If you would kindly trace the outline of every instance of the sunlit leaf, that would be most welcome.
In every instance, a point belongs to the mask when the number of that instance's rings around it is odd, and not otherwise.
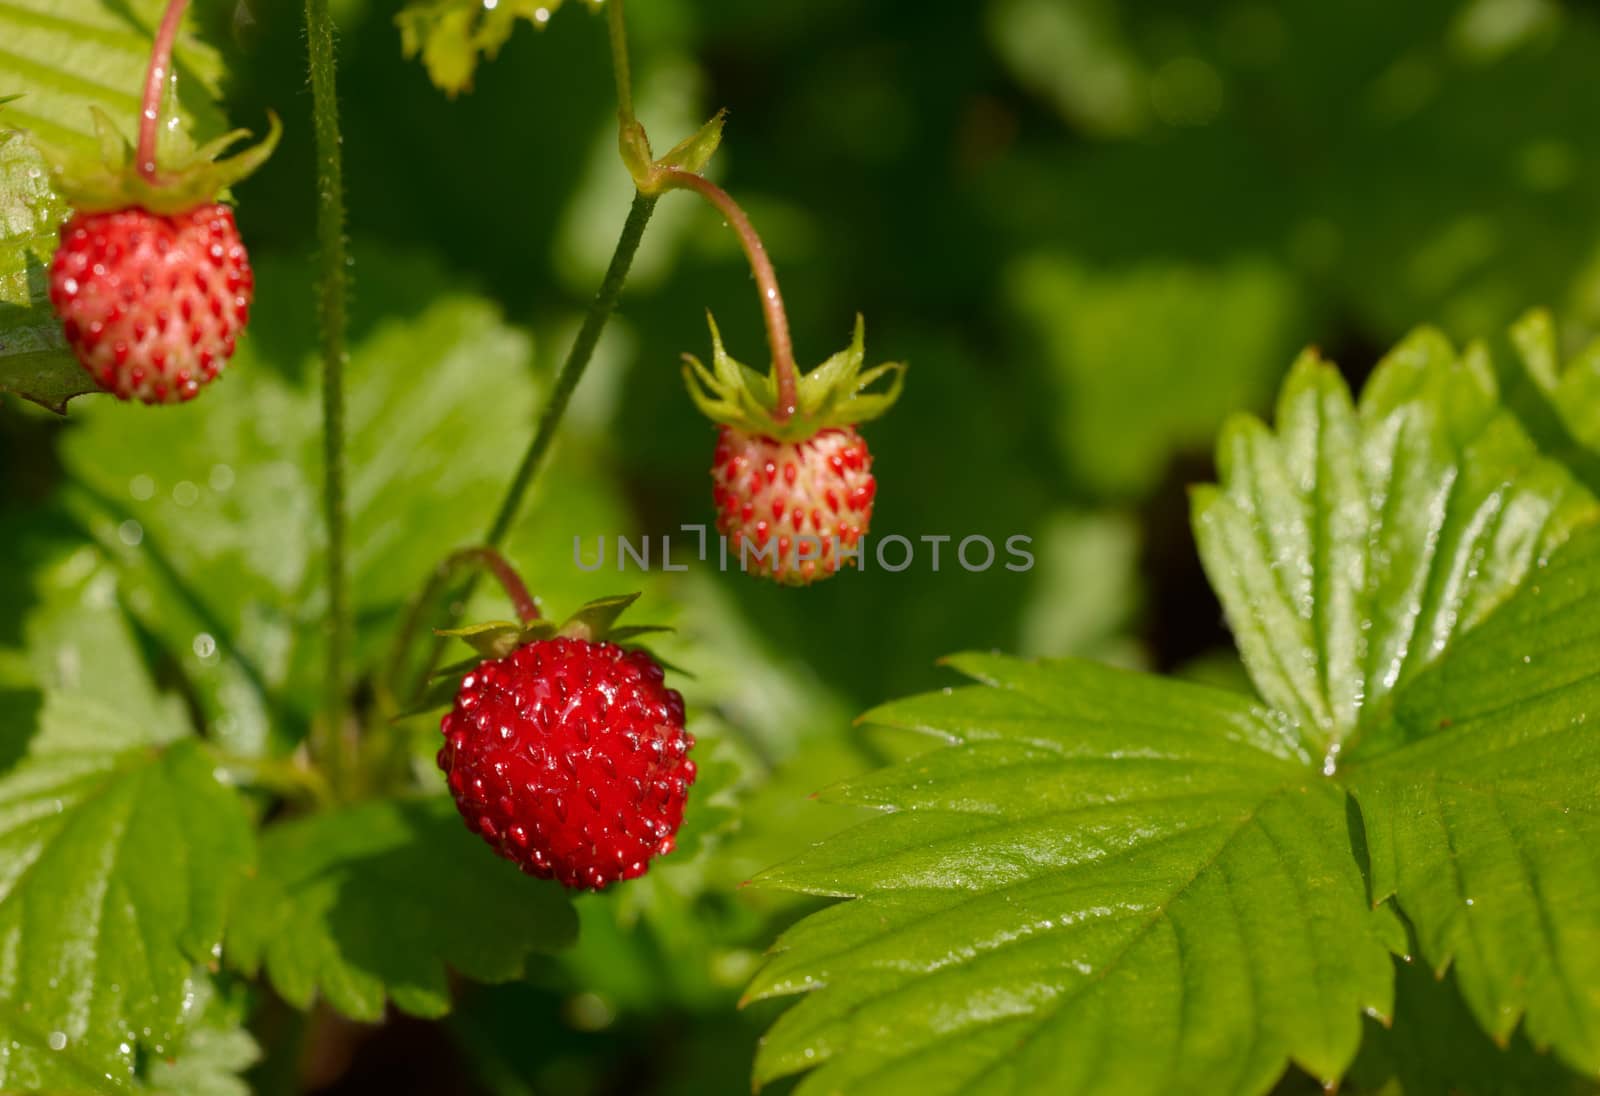
[[[27,752],[0,780],[0,1043],[0,1088],[6,1090],[119,1091],[135,1079],[141,1055],[176,1056],[191,1022],[196,964],[213,963],[231,900],[253,858],[253,841],[244,809],[233,792],[217,783],[212,764],[192,737],[180,705],[167,703],[150,685],[115,602],[109,573],[94,569],[94,553],[82,552],[61,564],[45,603],[34,613],[32,635],[40,692],[0,692],[0,720],[7,734],[25,738]]]
[[[1389,964],[1348,846],[1344,797],[1300,751],[1282,720],[1235,695],[1074,662],[1027,663],[996,656],[967,655],[953,665],[987,683],[889,704],[866,718],[945,737],[949,746],[832,789],[831,796],[886,812],[763,876],[764,883],[847,899],[788,931],[750,996],[804,994],[766,1037],[756,1067],[758,1082],[809,1069],[799,1091],[899,1093],[1262,1091],[1294,1060],[1319,1077],[1337,1078],[1357,1050],[1362,1008],[1387,1012],[1391,992]]]
[[[1391,719],[1373,731],[1346,776],[1366,820],[1374,897],[1392,896],[1415,927],[1423,956],[1436,970],[1451,966],[1472,1014],[1498,1041],[1506,1039],[1525,1015],[1527,1036],[1593,1076],[1600,1068],[1600,736],[1587,721],[1600,717],[1600,680],[1595,673],[1600,637],[1594,607],[1600,592],[1600,535],[1587,531],[1547,562],[1541,559],[1520,592],[1398,695]]]
[[[1335,369],[1308,353],[1295,368],[1279,399],[1275,434],[1255,419],[1238,418],[1225,429],[1217,450],[1222,486],[1195,491],[1193,518],[1200,550],[1253,679],[1264,698],[1298,721],[1311,748],[1334,759],[1364,724],[1383,717],[1388,698],[1513,592],[1543,556],[1598,512],[1592,498],[1561,466],[1542,458],[1512,416],[1498,405],[1493,375],[1480,348],[1458,355],[1438,333],[1423,331],[1409,338],[1380,365],[1355,407]]]

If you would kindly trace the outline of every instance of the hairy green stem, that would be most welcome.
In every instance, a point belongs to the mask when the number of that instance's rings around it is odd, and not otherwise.
[[[777,404],[773,417],[779,422],[785,422],[797,409],[797,371],[788,319],[773,265],[764,245],[745,212],[727,192],[700,174],[675,167],[665,167],[660,174],[669,188],[693,190],[715,207],[738,236],[756,282],[761,302],[777,386]]]
[[[624,7],[624,0],[608,0],[608,29],[612,55],[614,76],[618,99],[619,116],[625,125],[635,120],[632,93],[631,69],[628,52]]]
[[[565,359],[539,420],[536,431],[485,538],[485,543],[491,547],[499,547],[508,533],[551,445],[572,396],[582,378],[605,327],[618,305],[623,287],[658,198],[636,193],[627,219],[601,286]]]
[[[325,686],[319,754],[336,789],[341,786],[346,750],[346,719],[345,656],[351,632],[347,571],[347,520],[345,498],[344,438],[344,373],[346,361],[347,295],[347,255],[333,26],[328,0],[306,0],[306,25],[317,156],[317,231],[320,254],[321,355],[323,368],[324,451],[324,512],[327,542],[327,594]]]
[[[159,137],[158,124],[165,85],[171,74],[173,48],[189,0],[170,0],[154,39],[143,91],[136,154],[138,171],[146,180],[155,181],[158,175],[157,150]]]
[[[484,539],[485,547],[498,550],[509,533],[557,433],[572,396],[582,378],[605,327],[617,307],[629,271],[658,198],[636,193],[628,216],[600,288],[589,307],[581,327],[563,363],[539,419],[536,430]],[[400,696],[412,701],[421,695],[443,652],[444,642],[439,639],[413,688]],[[411,611],[421,621],[443,591],[441,583],[431,582]],[[459,617],[476,584],[476,574],[450,603],[447,616],[452,621]],[[397,667],[405,652],[399,647],[391,664]],[[414,633],[419,624],[408,629]]]
[[[572,397],[587,368],[606,325],[617,308],[626,279],[658,198],[636,192],[627,218],[599,290],[590,305],[580,329],[562,365],[538,421],[535,432],[484,538],[484,547],[493,552],[503,544],[548,453]],[[395,695],[413,701],[422,695],[445,647],[442,639],[436,640],[413,689],[400,693],[398,678],[410,641],[443,592],[447,574],[436,573],[413,606],[391,656],[389,680]],[[609,0],[608,23],[620,119],[624,127],[635,124],[623,0]],[[453,622],[464,609],[479,576],[475,573],[449,605],[447,616]]]

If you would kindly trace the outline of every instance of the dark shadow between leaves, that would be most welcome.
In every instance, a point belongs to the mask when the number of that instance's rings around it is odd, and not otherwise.
[[[1359,805],[1354,796],[1346,793],[1345,797],[1345,815],[1351,851],[1360,870],[1368,897],[1369,904],[1375,904],[1372,885],[1370,855],[1363,817]]]
[[[7,772],[25,756],[32,741],[37,733],[42,705],[42,694],[34,690],[20,689],[0,689],[0,774]]]
[[[1556,406],[1530,373],[1521,355],[1507,348],[1507,339],[1498,339],[1492,358],[1501,392],[1502,401],[1544,454],[1562,463],[1592,493],[1600,494],[1600,457],[1577,439],[1570,430]]]
[[[1452,972],[1440,980],[1422,963],[1396,959],[1396,993],[1394,1022],[1388,1027],[1368,1018],[1361,1050],[1347,1077],[1351,1091],[1370,1092],[1396,1087],[1408,1096],[1522,1096],[1529,1093],[1558,1094],[1593,1093],[1593,1086],[1549,1054],[1536,1051],[1519,1028],[1504,1049],[1496,1045],[1478,1026],[1460,992]]]

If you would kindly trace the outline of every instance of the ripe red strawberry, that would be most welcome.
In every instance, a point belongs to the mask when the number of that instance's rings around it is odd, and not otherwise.
[[[842,563],[855,563],[854,550],[868,531],[876,487],[867,445],[853,427],[827,428],[800,442],[781,442],[722,426],[712,465],[713,496],[718,512],[717,527],[729,543],[729,554],[746,569],[785,584],[801,585],[836,572]]]
[[[905,366],[893,362],[862,371],[864,328],[858,317],[851,346],[794,381],[795,404],[787,415],[778,413],[780,385],[730,358],[712,322],[713,362],[710,370],[691,356],[684,374],[696,404],[721,427],[711,469],[718,529],[727,540],[728,559],[752,573],[787,585],[805,585],[854,563],[869,528],[876,488],[870,451],[854,425],[883,414],[900,394]],[[892,373],[892,381],[885,391],[867,392],[870,385]]]
[[[176,215],[160,215],[136,208],[96,213],[77,213],[61,227],[61,242],[51,267],[50,298],[76,357],[97,383],[120,398],[154,404],[191,400],[228,363],[247,318],[254,287],[253,276],[230,208],[209,203]]]
[[[685,710],[681,694],[663,685],[663,669],[646,652],[564,635],[525,643],[506,656],[483,661],[463,679],[452,709],[440,724],[446,741],[437,758],[467,826],[529,874],[558,880],[568,887],[596,889],[643,874],[652,858],[672,851],[696,767],[686,756],[694,741],[684,730]]]

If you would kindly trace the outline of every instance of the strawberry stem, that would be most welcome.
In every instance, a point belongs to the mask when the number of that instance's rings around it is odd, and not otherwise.
[[[348,520],[345,500],[344,407],[347,313],[347,258],[333,22],[327,0],[306,0],[305,13],[317,162],[317,233],[319,248],[320,347],[322,362],[324,488],[328,604],[323,717],[313,742],[336,791],[343,791],[345,773],[357,749],[347,726],[345,655],[351,644],[352,629],[347,569]]]
[[[406,654],[423,625],[425,616],[450,583],[470,568],[476,568],[474,579],[485,570],[499,582],[511,601],[520,622],[526,626],[540,619],[541,615],[537,603],[512,565],[493,547],[485,545],[460,549],[447,557],[436,566],[423,589],[412,603],[390,649],[387,678],[391,696],[400,696]],[[469,588],[461,593],[459,602],[463,604],[471,592]],[[433,668],[431,664],[426,668],[429,675]]]
[[[553,442],[571,398],[588,365],[605,326],[618,305],[627,275],[658,199],[637,193],[601,286],[570,349],[543,410],[533,438],[498,509],[484,542],[487,550],[497,549],[509,532]],[[412,689],[402,692],[405,657],[426,615],[436,605],[455,569],[447,558],[412,605],[390,653],[388,678],[392,695],[410,702],[420,696],[444,649],[444,640],[437,640]],[[472,591],[471,581],[452,599],[446,614],[451,621],[458,619]]]
[[[618,99],[619,116],[624,126],[635,121],[633,105],[631,75],[627,43],[623,0],[609,0],[608,15],[608,27],[613,63],[613,70]]]
[[[155,37],[145,81],[138,131],[137,169],[145,179],[155,183],[158,176],[157,152],[161,106],[165,86],[171,74],[173,47],[189,0],[169,0]]]
[[[620,302],[621,292],[659,197],[637,192],[601,284],[588,309],[580,329],[561,366],[553,388],[541,412],[535,431],[485,537],[486,548],[497,549],[509,534],[555,438],[567,408],[591,360],[599,339]],[[388,679],[392,695],[412,701],[421,695],[446,646],[442,639],[436,640],[412,690],[401,692],[405,657],[423,618],[442,595],[445,581],[436,575],[414,603],[390,653]],[[622,0],[611,0],[608,26],[611,42],[620,116],[625,124],[632,120],[632,95]],[[473,589],[474,574],[446,609],[450,620],[457,620]]]
[[[727,192],[701,175],[674,167],[665,167],[661,174],[669,188],[686,189],[696,192],[718,209],[739,237],[755,279],[761,300],[777,386],[777,403],[773,417],[781,424],[789,419],[797,408],[797,375],[790,329],[775,270],[763,243],[744,211]]]
[[[512,603],[521,624],[528,625],[540,619],[540,610],[520,576],[505,558],[495,549],[485,546],[461,549],[446,560],[444,566],[452,570],[471,565],[481,566],[501,585]]]

